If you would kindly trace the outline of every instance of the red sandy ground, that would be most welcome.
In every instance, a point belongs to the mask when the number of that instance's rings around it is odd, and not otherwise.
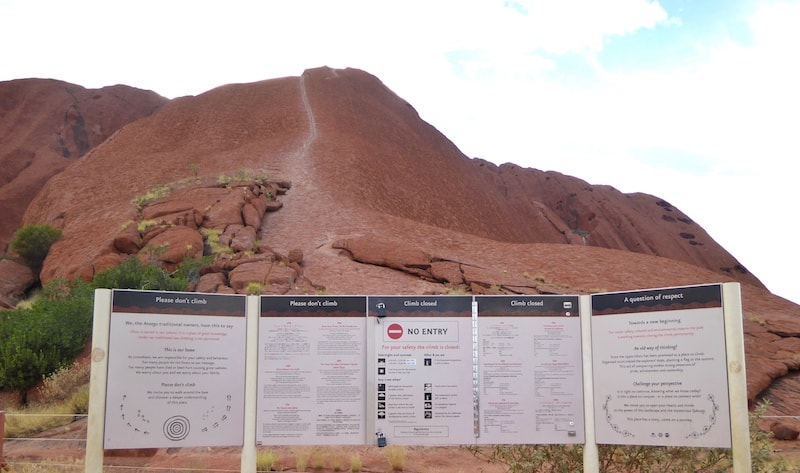
[[[149,471],[240,471],[241,449],[230,447],[226,448],[186,448],[116,451],[106,451],[104,471],[144,472]],[[32,437],[36,440],[8,440],[4,446],[5,463],[11,467],[30,463],[68,465],[58,471],[83,471],[84,450],[86,434],[86,419]],[[406,457],[402,471],[413,473],[500,473],[505,471],[501,465],[490,464],[476,458],[464,447],[427,447],[405,447]],[[320,447],[308,464],[307,471],[320,472],[349,471],[351,458],[356,454],[361,458],[363,472],[391,472],[392,468],[385,455],[386,450],[373,446],[343,446],[339,447]],[[297,471],[293,447],[270,447],[269,450],[278,454],[279,458],[274,467],[274,471]],[[325,466],[318,469],[320,461],[313,458],[321,458]],[[338,471],[335,458],[340,458]]]
[[[226,448],[186,448],[116,451],[106,451],[104,472],[143,472],[240,471],[241,449],[230,447]],[[34,440],[8,440],[4,446],[5,465],[13,467],[31,463],[40,464],[64,465],[53,471],[78,472],[83,471],[84,448],[86,435],[86,419],[34,436]],[[468,449],[460,447],[429,447],[414,446],[405,448],[406,456],[402,471],[408,473],[502,473],[507,470],[501,465],[488,463],[475,457]],[[394,471],[385,455],[387,450],[372,446],[344,446],[340,447],[319,447],[315,457],[323,460],[309,460],[306,471],[325,473],[339,471],[349,471],[351,458],[356,455],[361,459],[363,472],[377,473]],[[774,446],[775,458],[782,458],[791,465],[800,466],[800,450],[796,441],[775,441]],[[294,447],[271,447],[267,449],[278,454],[279,458],[274,467],[274,471],[296,471]]]

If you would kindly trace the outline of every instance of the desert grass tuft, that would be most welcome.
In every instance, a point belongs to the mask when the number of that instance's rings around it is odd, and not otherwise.
[[[88,364],[75,363],[67,367],[62,368],[46,378],[39,390],[40,401],[23,407],[7,409],[5,432],[7,437],[23,437],[68,424],[74,420],[74,415],[86,414],[88,410],[89,398],[89,368]]]
[[[361,457],[359,453],[354,453],[350,458],[350,473],[358,473],[362,471],[363,465]]]
[[[272,450],[260,450],[257,452],[256,463],[256,467],[258,472],[263,472],[274,471],[275,465],[280,458],[280,454]]]
[[[404,470],[407,454],[405,446],[395,445],[389,445],[383,449],[384,451],[384,455],[391,467],[392,471],[402,471]]]
[[[330,451],[326,453],[327,461],[329,466],[334,472],[338,472],[345,471],[345,467],[347,460],[347,452],[339,450],[334,451]]]
[[[295,461],[295,465],[296,471],[301,472],[306,472],[308,467],[311,459],[315,451],[315,447],[309,446],[300,446],[292,449],[292,453],[294,457]]]
[[[46,461],[34,463],[10,463],[6,465],[6,469],[1,470],[4,473],[80,473],[84,471],[84,466],[80,460],[70,459],[64,460],[52,459]]]

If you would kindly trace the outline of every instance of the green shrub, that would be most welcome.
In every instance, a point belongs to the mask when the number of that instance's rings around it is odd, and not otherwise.
[[[758,422],[763,416],[771,403],[767,399],[756,405],[755,409],[750,412],[749,419],[750,442],[751,448],[751,464],[753,473],[777,473],[793,471],[794,472],[800,471],[800,468],[796,467],[789,468],[784,459],[780,457],[775,457],[773,448],[772,433],[768,431],[762,431],[758,426]]]
[[[208,266],[212,264],[215,258],[213,255],[209,255],[196,258],[186,259],[180,263],[176,271],[172,275],[173,278],[180,280],[184,280],[189,284],[194,284],[198,282],[201,276],[201,270],[204,266]]]
[[[72,373],[64,368],[70,365],[85,346],[91,336],[94,288],[140,289],[145,290],[186,291],[189,285],[189,278],[199,278],[199,268],[206,260],[192,260],[180,266],[174,278],[162,268],[154,265],[145,265],[137,258],[131,257],[117,267],[97,274],[91,284],[78,280],[70,282],[62,280],[53,281],[43,288],[39,297],[28,308],[0,312],[0,390],[19,390],[22,395],[22,403],[27,403],[27,390],[45,378],[44,388],[49,396],[78,405],[84,402],[80,397],[72,399],[72,387],[61,386]],[[73,379],[72,384],[80,384]]]
[[[130,257],[116,267],[99,273],[93,278],[92,285],[96,288],[153,290],[176,291],[186,291],[189,285],[187,279],[173,278],[164,268],[151,264],[145,265],[137,257]]]
[[[10,243],[10,248],[22,258],[29,267],[36,269],[40,269],[53,243],[63,236],[61,230],[52,227],[46,224],[32,224],[25,226],[16,232]]]
[[[91,322],[93,311],[92,289],[86,282],[78,281],[69,283],[62,280],[56,280],[46,286],[41,297],[27,309],[4,312],[0,321],[0,358],[3,362],[0,366],[0,389],[17,389],[21,391],[23,404],[27,401],[27,390],[45,377],[70,364],[85,346],[91,334]]]

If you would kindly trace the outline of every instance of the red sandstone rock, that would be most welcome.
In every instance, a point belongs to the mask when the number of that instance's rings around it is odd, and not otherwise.
[[[225,228],[219,238],[219,244],[225,247],[230,247],[231,243],[237,232],[238,232],[244,228],[244,225],[240,224],[228,224]],[[210,221],[209,224],[213,224]]]
[[[94,259],[92,263],[92,276],[100,272],[115,268],[125,260],[125,256],[110,251],[109,253],[103,254]]]
[[[242,207],[246,201],[243,189],[238,190],[227,194],[214,204],[211,207],[205,214],[205,221],[204,226],[208,228],[223,229],[230,225],[243,225],[244,223],[242,216]]]
[[[217,272],[209,273],[202,276],[200,278],[195,289],[197,292],[214,293],[218,291],[220,287],[226,285],[226,280],[224,274]]]
[[[151,225],[144,225],[142,229],[142,241],[141,246],[144,247],[150,245],[151,240],[172,227],[167,224],[155,224]]]
[[[255,228],[259,228],[261,224],[261,218],[264,212],[260,212],[255,205],[251,202],[246,202],[242,208],[242,217],[245,225]]]
[[[269,212],[273,212],[277,211],[281,209],[283,205],[282,202],[278,201],[268,201],[266,207],[266,211]]]
[[[261,261],[263,262],[255,262],[245,263],[238,266],[232,270],[229,277],[230,281],[230,286],[236,290],[243,290],[252,281],[263,285],[266,280],[267,276],[271,267],[271,263]]]
[[[235,232],[230,242],[231,249],[236,252],[253,251],[255,247],[256,235],[256,231],[254,227],[248,225],[242,227]]]
[[[290,250],[287,255],[289,263],[294,263],[298,265],[301,265],[303,261],[303,252],[300,248],[295,248]]]
[[[786,422],[776,422],[771,426],[770,430],[773,434],[773,438],[780,440],[797,440],[798,436],[800,436],[800,431],[796,425],[792,425]]]
[[[28,204],[49,178],[57,174],[105,141],[126,124],[149,115],[168,101],[152,92],[119,85],[97,89],[89,89],[59,81],[44,79],[22,79],[0,82],[0,148],[0,240],[0,249],[5,248],[16,230],[21,227],[23,214]]]
[[[250,282],[257,282],[265,287],[264,293],[277,293],[270,290],[267,286],[278,286],[282,288],[280,293],[284,293],[290,288],[297,278],[297,273],[290,267],[283,265],[266,261],[261,261],[242,264],[236,267],[229,275],[230,285],[235,290],[240,292],[245,290]]]
[[[430,271],[433,277],[437,279],[453,285],[460,285],[465,281],[459,264],[454,262],[446,261],[439,261],[431,263]]]
[[[183,226],[177,226],[168,228],[150,240],[145,248],[138,254],[148,262],[151,260],[161,261],[174,264],[177,264],[189,258],[194,258],[202,255],[203,249],[203,237],[198,231],[192,228]]]
[[[135,254],[141,249],[142,243],[142,238],[135,222],[132,222],[125,227],[114,239],[113,244],[115,249],[124,254]]]
[[[293,262],[288,263],[288,267],[292,269],[296,273],[298,277],[303,276],[303,271],[302,267],[299,263]],[[311,286],[310,282],[308,285]]]
[[[430,257],[423,252],[398,242],[382,241],[372,238],[355,238],[334,243],[333,247],[347,250],[354,259],[363,263],[378,265],[403,270],[411,267],[420,268],[429,268],[431,263]]]
[[[794,364],[792,351],[779,340],[799,335],[799,306],[769,294],[760,282],[684,213],[655,196],[622,193],[607,186],[593,186],[578,178],[508,164],[500,166],[464,156],[455,145],[418,117],[416,111],[374,77],[360,71],[322,68],[306,71],[303,76],[221,87],[200,95],[169,101],[149,118],[132,122],[69,168],[51,178],[27,209],[24,222],[53,224],[63,228],[66,236],[54,244],[41,273],[45,283],[57,277],[92,277],[97,258],[105,258],[123,224],[139,216],[131,201],[159,184],[175,184],[172,192],[204,217],[200,225],[222,231],[230,225],[244,225],[247,204],[272,211],[257,230],[260,254],[220,256],[212,269],[237,273],[238,288],[265,277],[269,293],[308,292],[322,286],[330,293],[438,293],[444,288],[436,261],[458,262],[463,271],[464,285],[476,293],[595,292],[728,281],[742,282],[749,399],[763,392],[777,404],[790,405],[798,389],[779,382]],[[244,168],[274,180],[262,188],[279,201],[264,202],[255,191],[211,187],[218,177],[235,175]],[[292,267],[266,263],[296,248],[304,251],[302,279]],[[22,169],[33,158],[18,145],[2,172]],[[234,292],[233,282],[216,287],[219,292]],[[188,171],[194,163],[199,176]]]
[[[273,263],[270,268],[269,272],[265,281],[270,284],[276,284],[292,286],[297,278],[298,276],[293,268],[277,263]]]
[[[257,217],[258,215],[260,220],[266,212],[267,208],[268,200],[266,195],[262,194],[250,200],[249,204],[255,207]],[[252,225],[257,228],[261,225]]]
[[[36,283],[37,279],[36,274],[27,266],[9,259],[0,259],[0,298],[0,308],[12,308],[16,303],[18,298],[23,295],[26,291]]]

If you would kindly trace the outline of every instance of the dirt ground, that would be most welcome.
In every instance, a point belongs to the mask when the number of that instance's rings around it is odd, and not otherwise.
[[[112,472],[179,471],[183,472],[202,471],[240,471],[241,461],[241,449],[232,447],[219,448],[189,448],[118,450],[105,451],[104,471]],[[84,419],[24,440],[7,440],[4,445],[4,455],[6,464],[13,467],[32,463],[37,464],[48,463],[61,466],[56,471],[82,471],[85,452],[86,420]],[[297,471],[297,459],[301,459],[310,449],[312,453],[305,471],[324,473],[339,471],[350,471],[352,458],[358,458],[362,466],[361,471],[374,473],[394,471],[386,456],[391,450],[375,446],[297,447],[284,446],[264,448],[278,455],[273,471]],[[413,446],[404,448],[405,454],[402,471],[409,473],[501,473],[505,471],[501,465],[491,464],[475,458],[471,452],[461,447],[429,447]]]
[[[793,466],[796,468],[800,468],[800,440],[796,440],[792,441],[773,441],[773,451],[775,457],[784,459],[788,464]]]
[[[241,449],[232,447],[220,448],[187,448],[120,450],[106,451],[104,462],[104,472],[211,472],[240,471],[241,461]],[[30,439],[7,440],[4,445],[4,458],[7,466],[18,467],[28,464],[50,464],[54,466],[53,471],[82,472],[85,452],[86,420],[82,419],[65,426],[34,436]],[[393,468],[387,456],[391,450],[372,446],[313,447],[271,447],[262,449],[278,455],[273,470],[290,472],[299,471],[297,461],[311,450],[311,457],[307,462],[305,471],[322,473],[350,471],[352,458],[359,458],[362,467],[361,471],[371,473],[393,472]],[[461,447],[436,447],[404,446],[405,460],[402,464],[402,471],[406,473],[502,473],[506,471],[502,465],[488,463],[475,457],[468,449]],[[800,467],[800,441],[775,441],[774,446],[775,458],[782,458],[793,467]]]

